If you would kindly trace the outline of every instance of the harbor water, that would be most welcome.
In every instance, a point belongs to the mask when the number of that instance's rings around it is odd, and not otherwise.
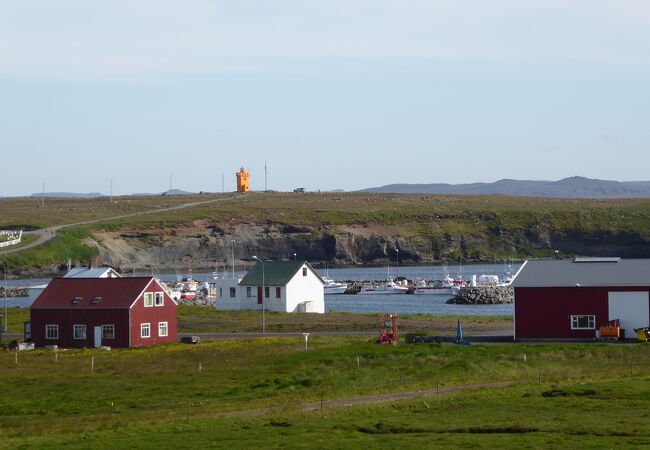
[[[426,314],[440,315],[513,316],[513,304],[483,305],[449,305],[445,302],[451,297],[440,295],[375,294],[369,295],[360,293],[355,295],[325,295],[325,311],[371,313]],[[353,282],[367,282],[384,280],[388,278],[403,277],[410,279],[442,280],[446,274],[456,279],[460,277],[466,280],[471,279],[472,275],[495,274],[501,279],[505,272],[516,272],[520,265],[505,267],[501,264],[487,264],[485,265],[449,266],[427,266],[373,267],[317,269],[318,273],[338,281]],[[29,307],[40,293],[41,289],[29,289],[29,297],[7,297],[7,308],[22,307]],[[51,279],[18,279],[16,280],[7,280],[7,287],[46,285]],[[193,278],[198,281],[210,281],[212,273],[192,273]],[[159,278],[164,281],[175,281],[179,276],[175,274],[160,274]],[[150,276],[151,272],[137,272],[135,276]],[[0,298],[0,307],[2,307],[4,298]]]

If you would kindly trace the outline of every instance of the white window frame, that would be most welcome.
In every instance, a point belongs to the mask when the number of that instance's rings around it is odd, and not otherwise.
[[[86,329],[86,325],[84,324],[74,324],[73,327],[73,339],[76,340],[85,340],[87,336]],[[83,337],[78,337],[77,334],[77,330],[83,330]]]
[[[151,336],[151,328],[150,323],[142,323],[141,326],[141,338],[150,338]],[[145,333],[145,329],[146,331],[146,336]]]
[[[231,287],[230,286],[229,291],[230,298],[236,298],[236,287]]]
[[[579,314],[570,316],[571,324],[571,330],[594,330],[596,327],[596,322],[595,315],[589,314]],[[587,318],[587,327],[580,327],[580,318]]]
[[[282,288],[280,287],[275,287],[275,296],[276,300],[281,300],[282,296]]]
[[[115,328],[114,324],[106,324],[102,325],[102,339],[115,339]],[[111,333],[107,333],[110,329]]]
[[[162,292],[155,292],[154,299],[154,306],[158,307],[159,306],[164,306],[164,293]]]
[[[154,298],[153,293],[149,292],[145,292],[144,295],[144,307],[153,307],[154,305]]]
[[[158,325],[158,336],[161,337],[167,337],[169,332],[168,323],[169,322],[165,321],[163,322],[159,322]],[[164,328],[164,334],[160,331]]]
[[[46,339],[51,340],[58,340],[59,338],[59,328],[58,324],[46,324],[45,327],[45,335]],[[54,331],[51,334],[50,331]]]
[[[246,289],[246,296],[247,298],[251,298],[252,296],[252,289],[249,285]]]

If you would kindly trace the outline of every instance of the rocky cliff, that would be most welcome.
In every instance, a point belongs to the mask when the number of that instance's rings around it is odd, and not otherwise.
[[[556,251],[563,255],[579,255],[637,257],[650,255],[650,241],[636,232],[616,233],[601,231],[569,230],[556,230],[543,226],[513,229],[493,229],[486,233],[481,231],[451,232],[436,236],[425,233],[404,232],[404,228],[380,223],[347,225],[299,226],[268,223],[217,223],[206,220],[198,220],[192,223],[170,227],[124,228],[114,232],[94,230],[92,239],[88,238],[84,243],[98,249],[101,261],[124,269],[153,267],[168,269],[188,265],[195,268],[212,268],[231,264],[233,250],[237,266],[253,255],[268,259],[292,259],[295,252],[297,258],[313,261],[326,261],[335,265],[382,264],[397,257],[395,249],[399,249],[400,262],[417,264],[457,260],[461,257],[464,262],[494,261],[495,256],[514,258],[553,256]]]

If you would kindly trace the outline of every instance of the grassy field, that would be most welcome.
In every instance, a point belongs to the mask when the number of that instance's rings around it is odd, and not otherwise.
[[[563,448],[642,447],[650,443],[647,422],[650,403],[650,346],[638,344],[520,344],[457,346],[451,344],[379,346],[363,338],[342,336],[312,338],[307,352],[301,337],[205,342],[195,346],[172,344],[150,348],[103,351],[90,350],[38,351],[17,354],[0,352],[0,373],[5,385],[20,388],[4,389],[0,395],[0,446],[11,448],[51,446],[121,448],[152,448],[158,446],[236,448],[259,446],[266,448],[351,448],[383,444],[405,448],[439,446],[448,447]],[[426,397],[377,405],[365,404],[331,409],[328,401],[353,397],[430,389]],[[444,395],[449,387],[503,381],[510,385]]]
[[[344,313],[331,312],[326,314],[301,314],[266,312],[266,328],[270,332],[376,332],[378,328],[378,314]],[[178,319],[179,333],[228,333],[261,332],[261,313],[257,311],[218,311],[212,308],[180,305],[178,311]],[[402,332],[422,331],[440,333],[455,333],[457,321],[461,319],[465,332],[481,332],[512,328],[512,318],[497,316],[435,316],[415,314],[411,315],[399,315],[399,327]]]

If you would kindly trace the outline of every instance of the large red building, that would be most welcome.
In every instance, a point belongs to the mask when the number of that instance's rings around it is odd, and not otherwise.
[[[101,345],[113,347],[136,347],[177,341],[176,304],[153,277],[141,278],[54,278],[31,306],[31,337],[37,346],[56,345],[63,347],[97,347]]]
[[[577,258],[572,260],[526,261],[512,283],[514,290],[514,336],[516,340],[536,339],[563,340],[595,339],[597,328],[611,320],[619,319],[626,338],[635,338],[634,328],[650,326],[650,259],[590,258]]]

